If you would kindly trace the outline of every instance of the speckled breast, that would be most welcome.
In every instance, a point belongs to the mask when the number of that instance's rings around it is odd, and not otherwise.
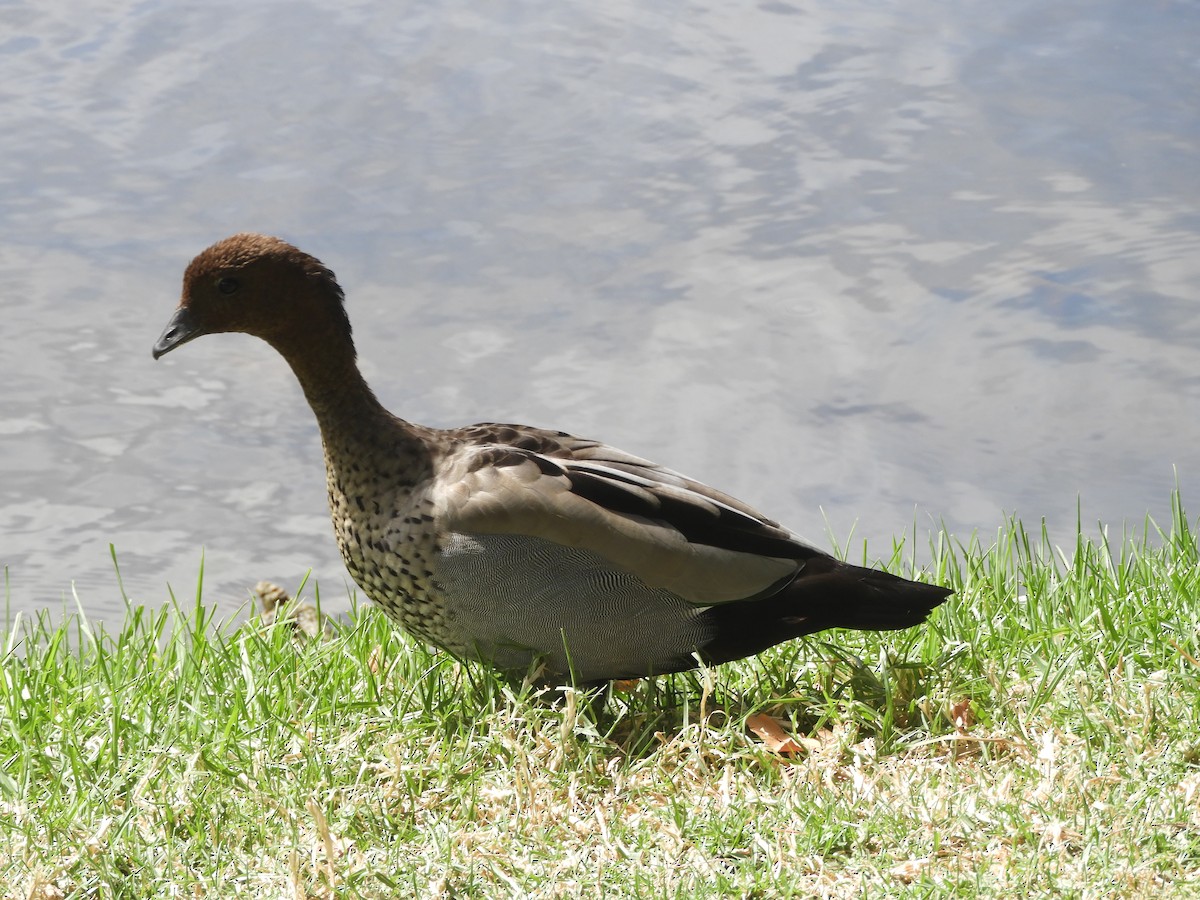
[[[336,539],[344,562],[353,579],[369,598],[403,628],[420,638],[454,653],[462,654],[462,642],[455,639],[437,583],[434,571],[438,549],[430,502],[425,493],[415,486],[401,486],[389,492],[381,492],[376,484],[356,484],[354,478],[338,477],[331,466],[328,473],[330,511]]]

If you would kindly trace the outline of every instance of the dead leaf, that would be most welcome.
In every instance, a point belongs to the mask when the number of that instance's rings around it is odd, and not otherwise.
[[[963,698],[954,703],[950,708],[948,712],[949,717],[955,728],[959,733],[965,735],[975,725],[977,720],[969,698]]]
[[[805,752],[807,748],[798,740],[785,732],[779,722],[775,718],[764,713],[755,713],[746,718],[746,727],[759,738],[770,751],[779,754],[789,754]]]

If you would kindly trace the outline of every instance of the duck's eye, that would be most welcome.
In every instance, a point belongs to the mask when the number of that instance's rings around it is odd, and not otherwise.
[[[239,289],[240,285],[239,280],[229,277],[223,277],[217,283],[217,288],[220,293],[227,295],[233,294]]]

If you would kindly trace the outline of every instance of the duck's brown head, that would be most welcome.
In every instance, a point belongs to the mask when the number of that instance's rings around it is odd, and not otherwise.
[[[196,256],[185,272],[180,304],[152,350],[155,359],[198,336],[211,333],[242,332],[262,338],[285,354],[316,337],[327,345],[343,341],[352,347],[349,322],[343,306],[343,294],[332,272],[313,257],[277,238],[244,232],[222,240]]]

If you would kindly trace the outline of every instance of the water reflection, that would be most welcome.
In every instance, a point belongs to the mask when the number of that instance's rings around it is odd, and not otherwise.
[[[704,2],[665,10],[632,4],[408,3],[401,12],[372,5],[103,3],[88,18],[56,0],[8,11],[1,55],[0,281],[6,353],[0,355],[0,560],[8,567],[14,608],[57,606],[75,579],[87,609],[101,618],[122,610],[107,550],[115,542],[133,599],[160,603],[166,581],[187,596],[205,547],[207,594],[232,610],[260,577],[294,585],[311,564],[332,603],[346,593],[327,524],[317,431],[283,362],[240,335],[209,338],[155,366],[148,349],[169,313],[186,260],[212,240],[242,228],[283,234],[330,263],[345,283],[365,371],[391,409],[429,425],[501,419],[564,427],[645,454],[733,492],[823,544],[826,521],[842,539],[853,524],[880,554],[908,526],[992,530],[1005,509],[1069,529],[1082,495],[1085,520],[1163,515],[1175,472],[1193,487],[1200,363],[1200,221],[1194,163],[1200,131],[1193,90],[1200,15],[1192,4],[1026,3],[1008,7],[767,2],[753,9]]]

